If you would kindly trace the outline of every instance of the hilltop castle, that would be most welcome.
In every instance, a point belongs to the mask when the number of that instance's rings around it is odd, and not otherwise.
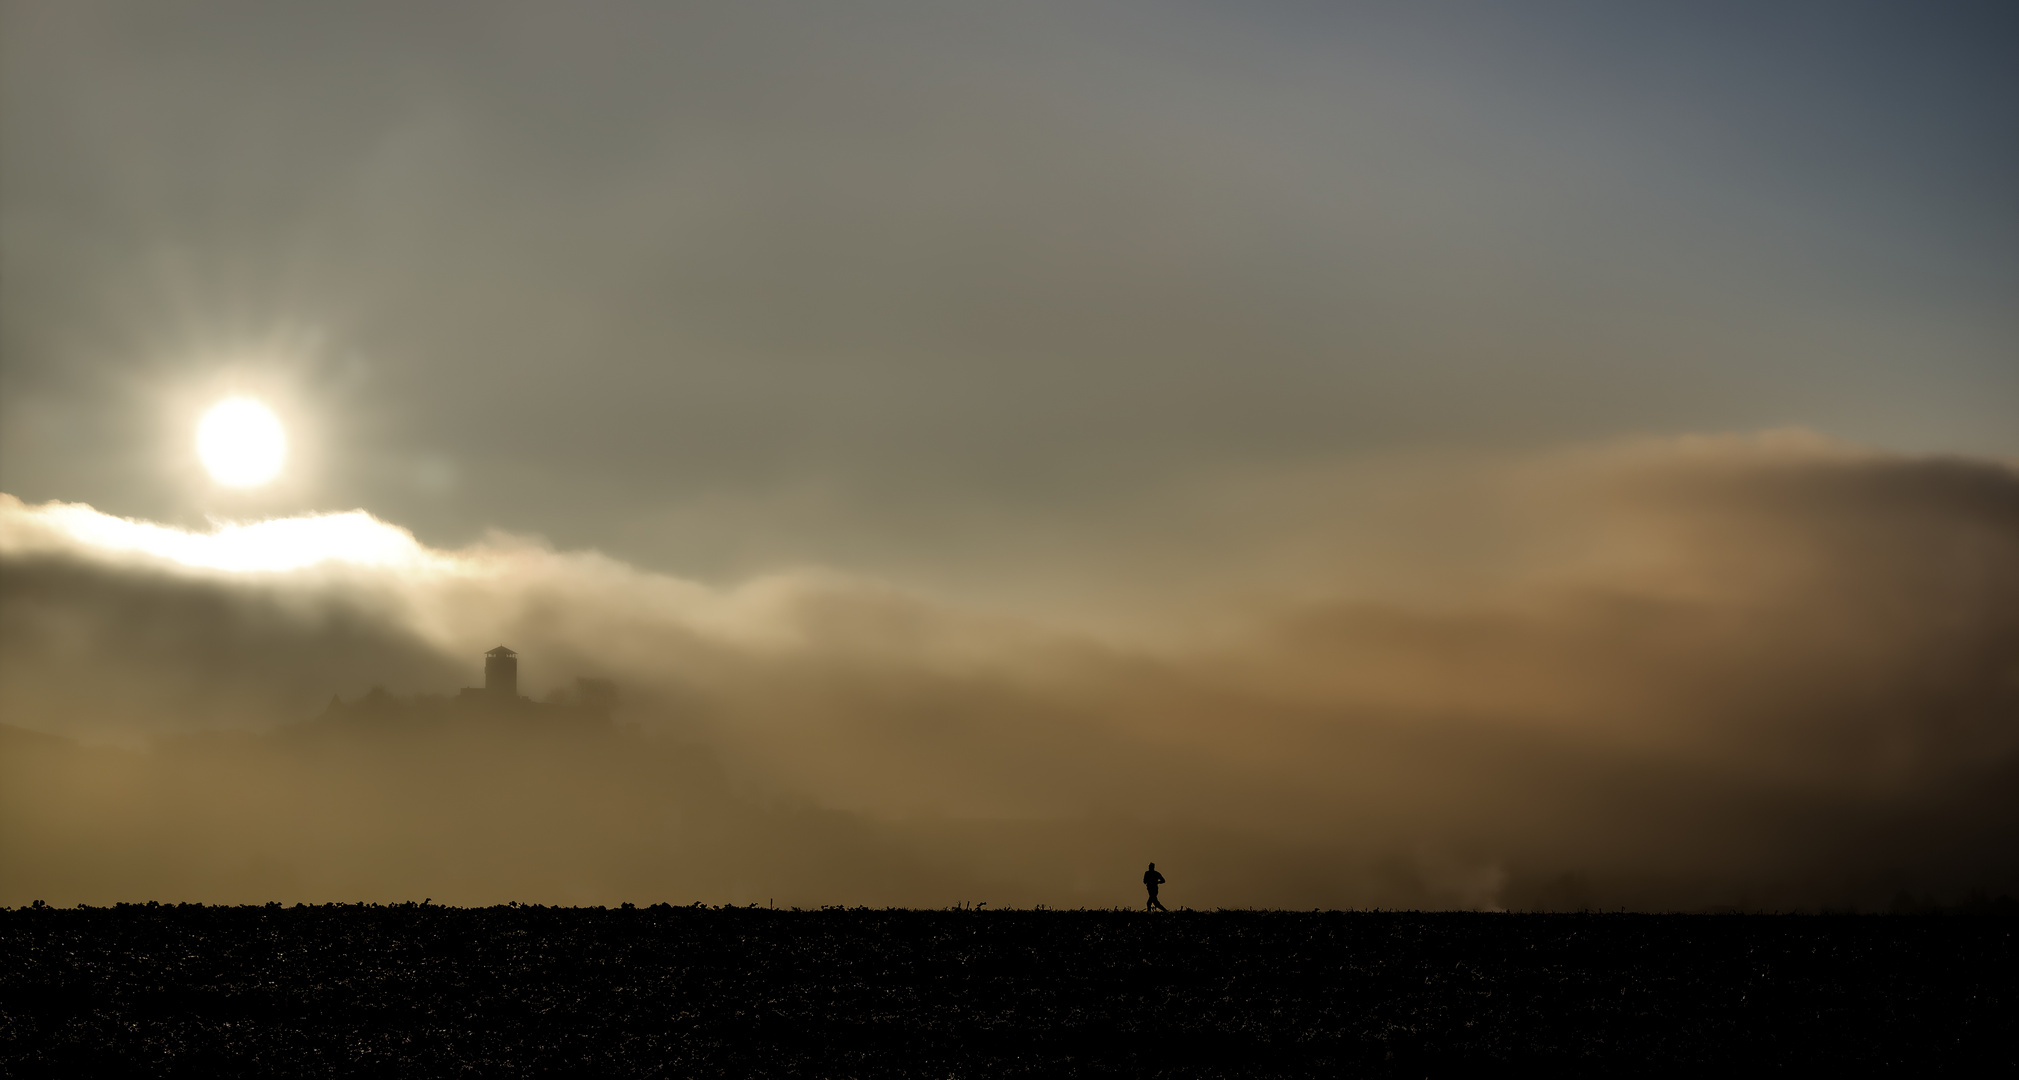
[[[416,694],[410,699],[398,699],[379,686],[349,704],[334,695],[324,716],[414,712],[427,713],[452,704],[460,711],[475,710],[486,713],[504,712],[549,715],[557,719],[571,716],[608,721],[618,702],[615,683],[608,679],[577,677],[572,687],[557,687],[541,702],[518,694],[518,653],[502,644],[485,653],[483,687],[463,687],[457,697],[449,700],[438,694]]]
[[[491,694],[512,697],[517,697],[517,653],[502,644],[486,653],[484,691]]]
[[[545,702],[535,702],[518,694],[518,653],[501,644],[485,653],[484,687],[464,687],[460,693],[463,698],[479,697],[492,702],[512,702],[528,706],[551,705],[570,705],[607,714],[616,705],[616,691],[614,683],[607,679],[576,677],[574,687],[557,688],[550,692]]]

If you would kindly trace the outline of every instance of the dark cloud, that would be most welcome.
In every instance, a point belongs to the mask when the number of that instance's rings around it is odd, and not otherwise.
[[[1899,890],[1944,896],[2019,885],[2019,473],[1995,461],[1880,455],[1786,434],[1626,445],[1406,475],[1410,505],[1373,518],[1299,496],[1208,559],[1185,547],[1132,549],[1151,562],[1196,559],[1198,594],[1132,618],[1006,616],[855,578],[807,572],[717,589],[502,539],[457,553],[426,550],[390,528],[371,560],[259,571],[201,568],[207,549],[165,546],[168,534],[107,531],[82,509],[8,508],[0,698],[13,725],[98,738],[145,736],[152,749],[86,748],[13,731],[4,745],[9,845],[5,901],[430,895],[454,901],[676,899],[923,903],[1129,903],[1132,867],[1155,858],[1188,904],[1652,907],[1883,905]],[[373,681],[410,695],[476,682],[477,653],[502,639],[521,651],[535,695],[578,674],[615,678],[626,697],[614,730],[488,718],[434,703],[360,698]],[[1268,557],[1283,530],[1338,539],[1330,571],[1294,564],[1295,586],[1227,591],[1225,566]],[[266,733],[196,738],[188,729],[245,724],[266,709]],[[332,690],[360,705],[314,721]]]

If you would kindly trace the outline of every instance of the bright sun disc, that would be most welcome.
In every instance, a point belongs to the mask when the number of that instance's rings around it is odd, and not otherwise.
[[[248,398],[232,398],[221,402],[206,412],[198,427],[196,440],[199,457],[217,483],[233,487],[251,487],[267,483],[278,474],[285,459],[286,437],[279,419],[260,402]]]

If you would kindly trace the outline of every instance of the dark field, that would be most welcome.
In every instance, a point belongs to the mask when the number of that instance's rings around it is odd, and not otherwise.
[[[1625,1066],[1879,1066],[2010,1071],[2019,1061],[2015,918],[1994,916],[1522,915],[1391,913],[942,911],[365,907],[213,908],[190,906],[0,910],[0,1073],[23,1076],[140,1074],[166,1076],[334,1075],[861,1076],[1431,1074],[1496,1062],[1544,1061],[1572,1071],[1610,1071]]]

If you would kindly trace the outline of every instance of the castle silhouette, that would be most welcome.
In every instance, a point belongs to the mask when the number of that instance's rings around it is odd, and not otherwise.
[[[376,685],[361,697],[348,702],[333,694],[324,715],[331,717],[346,715],[419,712],[430,713],[452,704],[459,711],[475,710],[546,716],[556,719],[575,718],[608,721],[618,702],[617,690],[613,680],[577,676],[572,687],[560,687],[549,693],[545,701],[536,701],[518,692],[518,653],[501,644],[485,653],[483,687],[463,687],[453,700],[438,694],[421,693],[403,701]]]
[[[486,653],[484,692],[517,698],[517,653],[501,644]],[[473,692],[476,688],[465,688],[465,693]]]
[[[518,693],[518,653],[501,644],[485,653],[484,687],[466,687],[461,690],[461,698],[478,698],[493,704],[511,703],[524,707],[537,707],[545,705],[569,704],[607,712],[616,705],[615,683],[607,679],[577,677],[573,688],[563,688],[551,693],[547,702],[537,702]]]

